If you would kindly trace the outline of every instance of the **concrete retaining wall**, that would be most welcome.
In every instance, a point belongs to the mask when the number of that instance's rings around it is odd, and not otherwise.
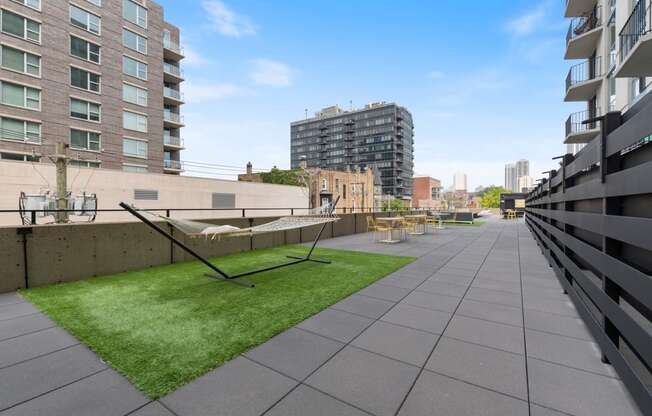
[[[17,227],[0,227],[0,293],[27,287],[34,287],[104,275],[193,260],[192,257],[144,224],[133,223],[104,223],[36,226],[31,228]],[[313,226],[298,230],[284,231],[252,237],[225,238],[220,241],[208,241],[201,239],[190,239],[175,230],[175,236],[202,255],[209,257],[281,245],[313,241],[321,226]],[[340,214],[341,221],[327,225],[322,235],[324,239],[368,231],[366,217],[374,214]],[[278,217],[261,218],[238,218],[203,221],[216,224],[228,224],[243,228],[268,222]],[[160,224],[165,228],[168,224]]]

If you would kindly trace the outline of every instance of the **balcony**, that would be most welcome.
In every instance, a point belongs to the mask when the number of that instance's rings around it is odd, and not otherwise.
[[[615,77],[624,77],[639,78],[652,76],[652,46],[652,5],[649,1],[639,0],[621,31],[619,35],[620,43],[620,64],[616,71]]]
[[[168,87],[164,87],[163,91],[164,101],[165,104],[169,104],[176,105],[183,104],[183,94],[179,91]]]
[[[183,170],[182,162],[177,160],[168,160],[164,159],[164,171],[175,172],[182,172]]]
[[[166,82],[176,83],[180,82],[184,80],[183,76],[184,76],[182,69],[180,67],[164,62],[163,66],[164,80]]]
[[[603,26],[602,19],[602,9],[598,6],[591,12],[583,16],[573,19],[570,24],[567,34],[567,46],[565,55],[565,59],[587,59],[591,57],[596,49],[597,43],[602,33]]]
[[[184,125],[184,121],[183,116],[179,115],[181,114],[170,112],[172,111],[165,110],[164,113],[164,126],[168,127],[170,126],[176,128],[183,127]]]
[[[585,14],[595,7],[597,0],[566,0],[565,12],[564,17],[577,17],[581,16]]]
[[[584,111],[573,113],[569,116],[566,122],[566,138],[564,142],[566,144],[588,143],[600,133],[600,122],[596,121],[588,123],[585,122],[601,115],[600,107],[596,109],[588,111]]]
[[[571,67],[566,79],[566,93],[565,102],[582,101],[588,101],[596,95],[598,89],[601,84],[604,77],[604,73],[602,69],[602,60],[600,56],[575,65]]]
[[[172,136],[168,134],[164,134],[164,147],[179,150],[183,149],[184,145],[183,141],[180,137]]]
[[[164,38],[163,42],[164,54],[164,58],[175,61],[181,61],[184,57],[183,48],[177,43],[169,39]]]

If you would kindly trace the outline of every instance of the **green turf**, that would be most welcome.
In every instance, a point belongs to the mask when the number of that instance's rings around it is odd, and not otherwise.
[[[331,265],[308,262],[251,276],[250,280],[257,285],[252,289],[203,277],[206,267],[197,262],[184,263],[22,291],[23,295],[101,356],[104,360],[122,373],[135,385],[152,398],[160,397],[290,327],[414,260],[414,258],[317,248],[316,256],[334,261]],[[235,273],[286,261],[285,255],[302,255],[307,248],[299,246],[286,246],[221,257],[217,260],[226,272]]]

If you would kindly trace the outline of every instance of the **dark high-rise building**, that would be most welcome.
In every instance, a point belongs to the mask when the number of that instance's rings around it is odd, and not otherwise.
[[[326,108],[317,113],[315,117],[291,123],[291,168],[299,168],[301,159],[305,157],[308,167],[316,167],[341,170],[370,167],[380,172],[383,194],[390,194],[398,198],[410,199],[412,194],[413,158],[413,123],[411,113],[405,108],[393,103],[378,102],[369,104],[358,110],[344,111],[337,106]]]

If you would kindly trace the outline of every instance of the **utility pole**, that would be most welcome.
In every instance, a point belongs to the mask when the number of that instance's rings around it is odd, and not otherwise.
[[[67,194],[67,169],[68,159],[66,155],[66,149],[68,146],[66,143],[60,142],[56,144],[56,155],[51,156],[51,160],[56,164],[56,181],[57,185],[56,196],[56,207],[58,211],[55,216],[56,223],[60,224],[68,222],[68,213],[64,211],[68,209],[67,202],[68,201]]]

